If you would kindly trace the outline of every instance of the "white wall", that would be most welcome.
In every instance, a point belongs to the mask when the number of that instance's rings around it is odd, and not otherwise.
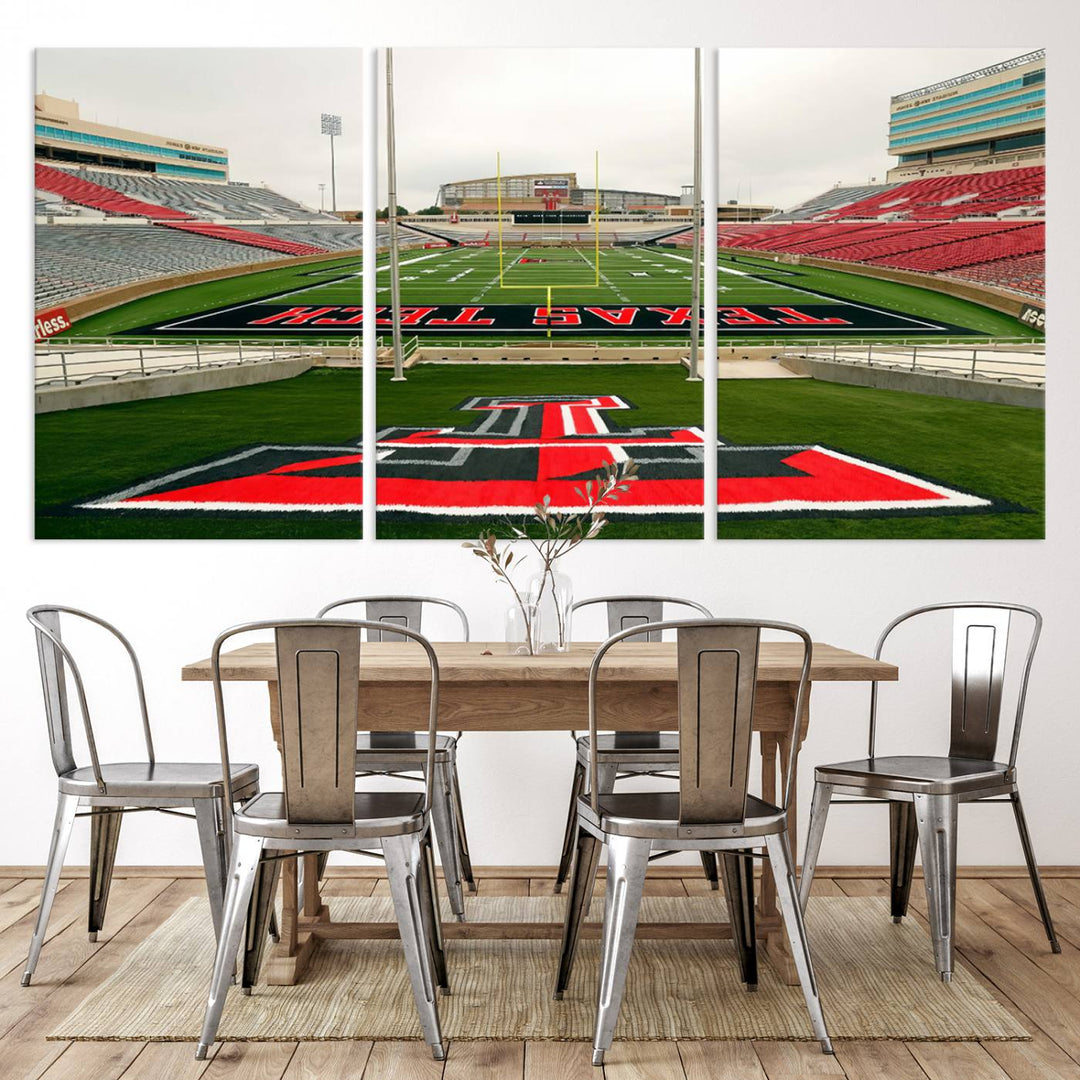
[[[634,589],[695,595],[721,613],[778,617],[804,623],[818,639],[866,651],[891,615],[920,603],[951,598],[1017,599],[1042,609],[1047,621],[1031,690],[1020,771],[1038,854],[1044,863],[1077,863],[1076,739],[1077,481],[1080,388],[1067,321],[1075,302],[1077,120],[1063,102],[1077,99],[1076,72],[1054,58],[1075,53],[1078,34],[1064,5],[1001,2],[988,26],[980,3],[953,3],[926,10],[908,39],[888,21],[874,25],[864,3],[835,2],[831,21],[817,4],[740,6],[736,28],[717,4],[684,4],[676,25],[658,23],[655,6],[640,2],[574,12],[575,44],[679,44],[998,44],[1003,26],[1044,40],[1051,48],[1054,112],[1050,174],[1053,227],[1049,263],[1052,348],[1048,446],[1049,534],[1044,542],[608,542],[579,551],[568,565],[580,595]],[[46,747],[32,635],[21,614],[32,602],[62,602],[95,610],[127,630],[143,657],[161,757],[214,758],[216,746],[209,684],[180,684],[180,664],[206,655],[215,633],[230,623],[255,617],[304,614],[336,595],[389,588],[444,594],[468,606],[476,638],[500,636],[506,598],[480,563],[451,542],[33,542],[30,364],[21,326],[30,326],[29,265],[14,258],[0,264],[8,310],[15,313],[5,363],[24,374],[0,398],[6,482],[0,610],[0,648],[4,673],[0,864],[40,863],[46,851],[55,787]],[[460,762],[474,860],[481,864],[551,864],[558,856],[572,752],[567,735],[468,735]],[[172,28],[144,10],[138,40],[113,23],[57,9],[47,21],[39,4],[36,26],[18,13],[4,29],[4,146],[24,146],[31,45],[164,43]],[[817,687],[803,764],[860,755],[865,737],[866,686],[843,684]],[[296,20],[294,6],[267,4],[259,19],[214,9],[214,44],[320,44],[326,20]],[[196,863],[195,831],[174,820],[148,815],[125,823],[119,859],[125,863]],[[825,863],[884,863],[887,858],[885,812],[859,808],[835,816],[821,856]],[[541,17],[534,5],[472,3],[459,6],[486,27],[485,41],[561,44],[563,20]],[[961,862],[975,864],[1019,862],[1022,857],[1005,807],[962,811]],[[397,44],[477,42],[468,19],[449,17],[458,6],[397,3]],[[265,691],[240,690],[238,744],[273,776],[277,765],[265,718]],[[385,44],[390,4],[376,3],[361,16],[335,16],[334,43]],[[28,205],[29,172],[6,166],[3,175],[4,205]],[[940,733],[943,717],[914,709],[903,720],[916,743]],[[113,745],[138,747],[138,731],[99,718]],[[85,863],[85,826],[79,825],[70,860]],[[918,693],[931,691],[905,657],[904,673]],[[28,251],[29,229],[17,213],[16,240]],[[205,34],[172,44],[207,44]],[[188,11],[185,28],[201,25]]]

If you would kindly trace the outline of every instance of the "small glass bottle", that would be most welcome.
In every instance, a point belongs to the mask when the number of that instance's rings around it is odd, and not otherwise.
[[[537,605],[526,600],[523,605],[516,603],[507,608],[504,621],[507,650],[510,654],[525,655],[532,655],[539,651],[537,646],[540,617]]]
[[[573,599],[572,581],[567,574],[554,570],[532,577],[528,587],[529,601],[536,606],[539,619],[539,627],[534,629],[533,635],[535,652],[567,652],[571,643],[571,622]]]

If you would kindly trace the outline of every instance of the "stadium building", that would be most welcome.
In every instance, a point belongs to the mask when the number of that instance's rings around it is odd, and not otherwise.
[[[34,105],[34,152],[36,161],[66,166],[72,165],[146,173],[168,178],[224,183],[229,179],[228,152],[225,148],[195,143],[182,139],[145,133],[81,120],[78,103],[38,93]]]
[[[509,175],[450,182],[441,184],[435,204],[450,210],[484,212],[495,211],[499,200],[499,186],[501,181],[502,209],[507,210],[541,210],[550,207],[552,201],[590,208],[596,205],[597,188],[579,186],[576,174],[571,171]],[[680,196],[649,192],[618,189],[599,189],[599,202],[603,210],[627,212],[662,212],[665,207],[680,205]]]
[[[1041,49],[982,69],[891,97],[888,152],[897,157],[897,165],[887,173],[890,183],[926,177],[1045,165],[1045,49]]]

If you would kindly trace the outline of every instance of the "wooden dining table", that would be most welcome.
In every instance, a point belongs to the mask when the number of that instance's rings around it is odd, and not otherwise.
[[[597,643],[574,643],[567,652],[530,656],[509,653],[506,643],[434,642],[440,674],[439,730],[500,732],[579,731],[588,729],[587,690],[589,669]],[[676,643],[630,641],[612,647],[599,671],[597,701],[599,731],[670,731],[679,729]],[[282,862],[282,911],[280,940],[270,950],[263,969],[270,984],[290,985],[299,981],[320,938],[384,938],[398,936],[396,923],[333,922],[320,894],[315,855],[306,854],[301,890],[296,858]],[[366,642],[361,649],[359,731],[417,731],[427,727],[430,685],[427,657],[415,642]],[[759,733],[761,766],[760,795],[766,802],[775,802],[786,781],[795,699],[802,661],[801,644],[765,641],[761,645],[753,715],[754,729]],[[270,726],[280,749],[280,707],[274,645],[254,643],[221,655],[222,680],[267,684]],[[825,643],[815,643],[810,678],[812,683],[896,681],[899,671],[894,665]],[[778,912],[772,878],[765,873],[758,894],[756,927],[770,962],[786,982],[798,983]],[[501,923],[468,921],[444,926],[445,938],[561,937],[561,923]],[[730,937],[728,922],[711,923],[641,923],[639,937]],[[182,680],[207,681],[212,678],[209,658],[183,666]],[[810,692],[795,730],[796,758],[810,723]],[[795,783],[789,813],[792,849],[797,852]]]

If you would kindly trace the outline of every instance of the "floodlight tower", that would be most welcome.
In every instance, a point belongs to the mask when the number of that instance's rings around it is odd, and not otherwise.
[[[342,135],[342,123],[340,115],[321,113],[321,133],[330,137],[332,211],[336,211],[336,182],[334,148],[334,137]]]

